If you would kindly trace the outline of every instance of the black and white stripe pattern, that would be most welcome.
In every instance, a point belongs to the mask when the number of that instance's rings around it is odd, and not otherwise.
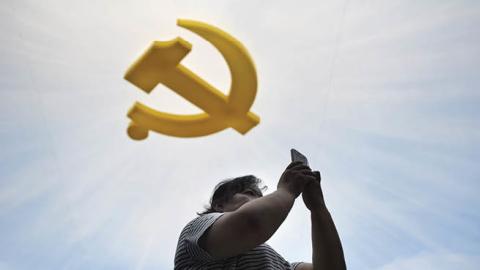
[[[226,259],[218,260],[213,259],[206,251],[199,247],[198,240],[203,234],[223,213],[210,213],[196,218],[187,224],[180,235],[175,256],[174,266],[174,270],[249,270],[294,270],[300,263],[290,263],[286,260],[272,248],[266,244],[262,244],[253,249],[248,252],[232,257]]]

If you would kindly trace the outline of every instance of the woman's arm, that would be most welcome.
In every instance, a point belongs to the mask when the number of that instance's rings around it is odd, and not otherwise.
[[[339,236],[330,214],[326,208],[320,208],[311,211],[312,237],[312,246],[313,250],[312,254],[313,268],[315,270],[346,270],[346,265],[343,250]]]
[[[306,185],[302,196],[306,206],[310,210],[311,214],[312,244],[312,254],[313,270],[346,270],[346,265],[343,250],[339,236],[332,218],[325,204],[320,184],[321,177],[319,172],[315,172],[316,180],[311,182]]]

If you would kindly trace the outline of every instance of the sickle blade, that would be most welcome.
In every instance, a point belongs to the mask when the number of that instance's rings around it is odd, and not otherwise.
[[[231,86],[228,98],[229,105],[235,114],[246,114],[249,110],[255,98],[257,89],[257,80],[255,66],[246,48],[235,38],[222,30],[207,24],[201,22],[190,20],[180,19],[176,21],[179,26],[187,29],[199,35],[203,38],[211,43],[222,55],[226,61],[231,74]],[[257,115],[257,120],[260,121]]]
[[[147,132],[150,130],[166,135],[178,137],[197,137],[209,135],[220,131],[228,127],[223,122],[216,119],[205,113],[190,115],[179,115],[166,113],[155,110],[137,101],[127,114],[134,124],[131,124],[128,133],[131,138],[137,140],[145,139],[148,136],[135,136],[138,132],[138,127],[145,128],[139,132]]]

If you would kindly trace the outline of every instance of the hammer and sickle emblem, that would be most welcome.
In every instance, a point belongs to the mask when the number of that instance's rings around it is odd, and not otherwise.
[[[131,121],[127,131],[128,135],[135,140],[141,140],[146,139],[150,130],[167,135],[181,137],[194,137],[208,135],[232,127],[243,135],[259,123],[259,117],[250,111],[257,91],[257,81],[255,68],[253,62],[246,49],[239,41],[227,33],[213,26],[197,21],[178,19],[177,25],[190,30],[208,41],[217,48],[226,61],[231,73],[231,85],[228,97],[184,66],[180,62],[190,51],[192,47],[190,43],[179,37],[169,41],[155,41],[147,50],[127,71],[124,78],[144,91],[149,93],[160,83],[171,89],[204,111],[204,113],[188,115],[178,115],[157,111],[137,101],[127,114]]]

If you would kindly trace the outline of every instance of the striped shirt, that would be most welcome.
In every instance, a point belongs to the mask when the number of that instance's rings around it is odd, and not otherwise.
[[[199,246],[198,241],[203,234],[223,213],[210,213],[198,217],[188,223],[181,232],[177,246],[174,263],[174,270],[208,270],[212,269],[219,270],[223,269],[234,270],[294,270],[301,262],[290,263],[286,260],[272,248],[266,244],[262,244],[251,250],[242,254],[224,259],[215,259]]]

